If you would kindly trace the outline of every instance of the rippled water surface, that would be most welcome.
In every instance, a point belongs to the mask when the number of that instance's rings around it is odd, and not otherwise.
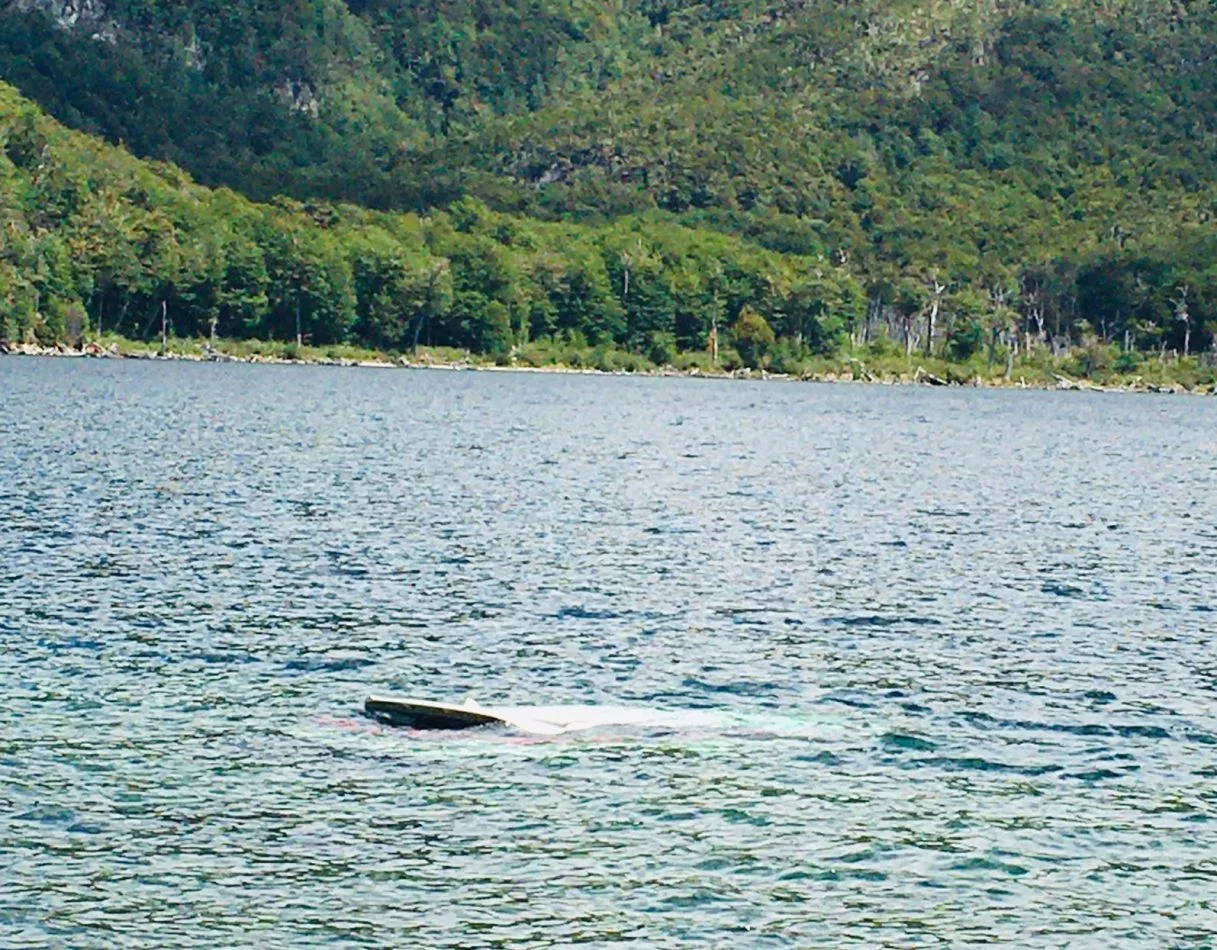
[[[586,377],[8,359],[0,361],[0,937],[3,947],[261,946],[528,947],[587,945],[790,947],[977,945],[1211,947],[1217,909],[1217,401],[1175,397],[901,389]],[[504,704],[607,704],[655,708],[656,725],[542,739],[491,729],[443,735],[382,727],[361,715],[369,692]]]

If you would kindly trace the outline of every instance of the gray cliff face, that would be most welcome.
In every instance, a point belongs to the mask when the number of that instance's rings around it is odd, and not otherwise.
[[[60,29],[81,34],[89,38],[112,44],[118,43],[123,37],[130,41],[138,41],[138,36],[127,30],[111,13],[106,0],[12,0],[11,8],[24,13],[39,12],[49,17]],[[295,111],[312,115],[317,114],[317,97],[311,86],[301,83],[290,84],[284,79],[283,88],[277,90],[287,106]],[[181,51],[187,65],[197,73],[205,69],[206,57],[204,45],[191,26],[181,42]],[[166,41],[171,38],[163,34],[155,34],[155,39]]]
[[[306,81],[290,79],[284,79],[275,87],[275,91],[288,109],[293,112],[315,118],[319,115],[321,103],[316,89]]]
[[[61,28],[83,32],[92,38],[108,42],[116,42],[118,25],[110,16],[104,0],[16,0],[15,7],[24,12],[41,11],[52,17]]]
[[[13,0],[13,7],[20,12],[40,12],[50,17],[60,29],[82,34],[92,39],[113,44],[118,42],[123,31],[121,24],[111,16],[106,0]],[[307,80],[285,77],[274,86],[274,91],[288,111],[314,118],[318,117],[322,103],[319,87]],[[182,51],[190,68],[201,72],[205,66],[204,46],[191,28],[188,38],[183,42]],[[135,39],[129,33],[127,39]]]

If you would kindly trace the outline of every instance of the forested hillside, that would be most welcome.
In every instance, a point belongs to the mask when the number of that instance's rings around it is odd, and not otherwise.
[[[678,349],[703,349],[712,326],[734,323],[742,352],[754,358],[749,333],[768,349],[775,330],[788,340],[788,355],[836,346],[849,318],[864,309],[862,286],[850,272],[759,248],[737,238],[668,222],[626,218],[599,227],[534,221],[493,212],[476,199],[461,199],[446,211],[424,216],[280,199],[260,206],[227,189],[207,190],[172,165],[143,162],[83,134],[67,131],[0,83],[0,337],[77,340],[88,329],[146,339],[160,334],[162,318],[177,335],[305,339],[321,344],[355,341],[386,350],[412,349],[419,341],[500,354],[535,339],[552,339],[631,351],[660,363],[675,361]]]
[[[720,0],[503,0],[299,0],[225,3],[134,0],[10,0],[0,11],[0,74],[65,124],[125,145],[135,156],[175,163],[218,192],[205,191],[166,166],[142,167],[120,153],[63,133],[12,94],[5,93],[8,300],[33,272],[21,261],[39,241],[73,241],[88,214],[161,215],[210,274],[229,273],[229,242],[249,238],[256,307],[242,311],[226,288],[207,304],[177,276],[148,291],[90,272],[61,297],[89,323],[139,335],[158,310],[168,310],[179,334],[218,324],[221,333],[289,335],[298,308],[321,336],[403,347],[424,331],[435,341],[487,350],[570,331],[642,352],[704,347],[711,326],[738,327],[790,355],[887,337],[895,346],[954,355],[1113,343],[1120,349],[1197,351],[1211,346],[1217,311],[1217,71],[1217,7],[1207,0]],[[432,274],[429,303],[359,300],[356,257],[369,234],[388,235],[410,274]],[[80,190],[59,217],[43,207],[49,174],[20,136],[46,136]],[[306,281],[276,258],[276,240],[331,260],[329,278]],[[47,323],[45,306],[20,317],[9,303],[9,331]],[[154,272],[156,256],[136,242],[133,259]],[[65,268],[88,271],[90,258],[71,251]]]

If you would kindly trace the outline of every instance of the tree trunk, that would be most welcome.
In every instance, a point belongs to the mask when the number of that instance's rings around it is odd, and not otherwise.
[[[416,358],[419,345],[419,341],[423,324],[426,318],[426,313],[422,312],[419,316],[416,322],[413,338],[412,347],[412,353]]]
[[[299,298],[297,295],[295,316],[296,324],[296,343],[298,349],[302,346],[301,312],[301,307]]]
[[[881,298],[877,294],[870,302],[868,309],[865,327],[864,326],[863,344],[868,345],[875,330],[883,316],[883,307]]]
[[[1032,316],[1036,324],[1036,342],[1042,344],[1045,336],[1044,325],[1044,312],[1042,304],[1037,304],[1032,311]]]
[[[927,357],[932,355],[935,333],[943,295],[947,287],[939,282],[935,276],[931,288],[932,295],[927,315],[927,337],[925,345],[925,353]]]
[[[161,353],[164,354],[167,350],[167,301],[162,298],[161,317]]]

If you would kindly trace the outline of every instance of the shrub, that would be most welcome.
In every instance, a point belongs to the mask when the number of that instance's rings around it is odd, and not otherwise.
[[[952,360],[960,362],[965,362],[982,349],[984,342],[984,334],[983,329],[979,322],[971,320],[960,320],[953,326],[948,337],[948,352]]]
[[[648,354],[649,360],[657,366],[672,365],[677,361],[678,353],[675,334],[657,331],[651,334],[651,340]]]
[[[770,350],[775,344],[775,334],[768,322],[761,314],[745,305],[732,330],[736,350],[745,364],[752,368],[761,368]]]
[[[867,346],[870,356],[877,358],[896,356],[904,356],[904,349],[890,338],[886,328],[881,328],[869,342]]]

